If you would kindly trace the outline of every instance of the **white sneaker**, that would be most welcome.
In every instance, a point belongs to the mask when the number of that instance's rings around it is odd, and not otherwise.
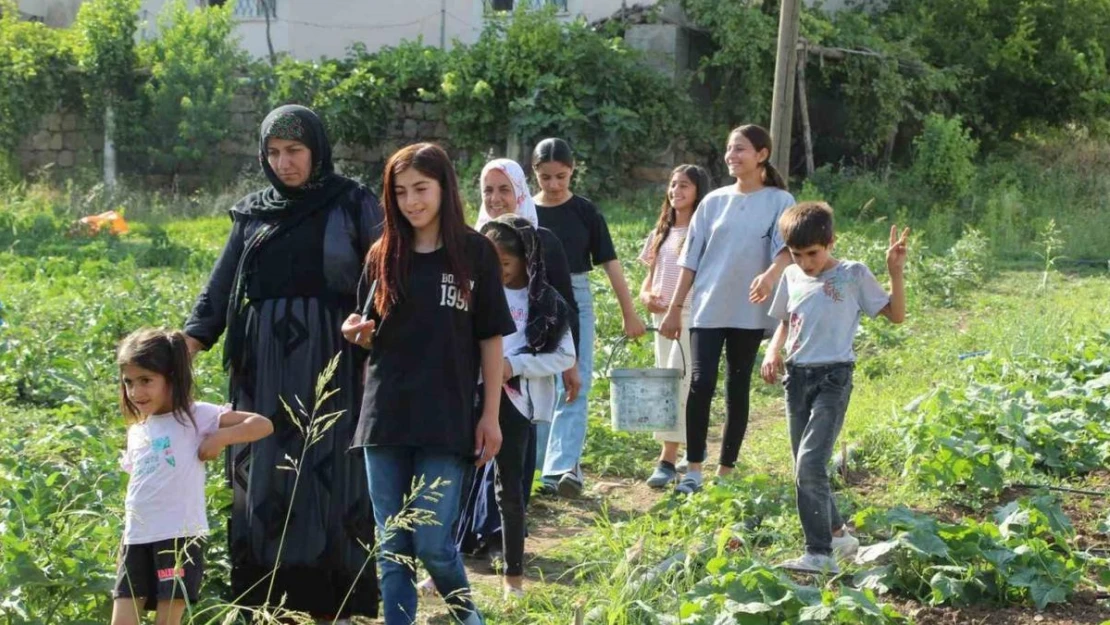
[[[503,596],[505,600],[510,600],[521,599],[525,597],[525,593],[524,589],[505,585],[503,588]]]
[[[845,526],[842,536],[833,536],[831,543],[834,556],[839,559],[845,559],[853,557],[859,549],[860,542],[857,538],[850,534]]]
[[[839,574],[840,571],[834,557],[808,553],[798,558],[786,561],[778,565],[781,568],[789,570],[807,573],[828,574]]]

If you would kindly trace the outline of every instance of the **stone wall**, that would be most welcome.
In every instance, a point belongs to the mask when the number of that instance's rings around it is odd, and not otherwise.
[[[43,116],[37,130],[24,138],[17,151],[22,173],[26,175],[41,172],[60,178],[71,177],[79,167],[98,171],[102,166],[103,142],[102,124],[91,122],[82,112],[59,111]],[[167,172],[144,173],[140,176],[149,186],[192,189],[208,184],[229,182],[240,172],[256,170],[259,126],[268,109],[262,97],[242,92],[233,99],[230,107],[231,131],[229,137],[219,143],[217,152],[196,171],[181,172],[174,178]],[[336,143],[333,147],[333,157],[339,170],[349,174],[378,175],[390,155],[402,146],[421,141],[434,141],[451,150],[450,132],[446,119],[446,111],[440,104],[425,102],[406,102],[397,104],[393,118],[382,141],[373,146]],[[673,167],[681,163],[703,163],[704,158],[687,150],[680,138],[666,149],[654,154],[644,154],[637,165],[630,167],[630,183],[644,185],[665,184]],[[493,151],[500,154],[506,149],[525,166],[529,162],[531,146],[520,145],[513,154],[513,146],[496,146]],[[136,173],[127,169],[128,157],[120,154],[120,176],[135,178]],[[215,179],[213,172],[221,172],[225,180]],[[116,124],[128,123],[120,118]],[[466,156],[452,151],[456,157]]]
[[[78,166],[85,167],[99,165],[103,147],[103,134],[89,123],[84,116],[78,113],[63,111],[57,111],[43,116],[36,131],[24,137],[17,149],[17,155],[23,172],[28,173],[45,168],[57,170],[61,173]]]
[[[74,168],[98,168],[102,167],[103,139],[102,124],[92,123],[84,113],[61,110],[43,116],[36,131],[26,136],[16,150],[23,175],[47,171],[51,176],[66,177],[75,173]],[[367,146],[338,143],[333,146],[333,157],[339,169],[352,172],[379,171],[392,153],[402,146],[419,141],[434,141],[449,146],[450,139],[444,111],[438,104],[423,102],[399,103],[384,140],[375,146]],[[231,132],[229,137],[218,144],[218,152],[196,172],[188,172],[172,182],[167,174],[145,174],[148,183],[157,186],[177,182],[193,188],[204,182],[202,172],[218,170],[232,173],[257,166],[259,126],[268,109],[261,98],[239,93],[230,104]],[[131,175],[121,163],[120,176]]]

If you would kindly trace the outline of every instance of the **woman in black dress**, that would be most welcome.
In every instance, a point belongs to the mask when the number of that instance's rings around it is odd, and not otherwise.
[[[363,459],[348,452],[359,415],[365,350],[342,339],[340,324],[356,307],[356,292],[365,255],[380,232],[382,213],[377,198],[367,188],[334,172],[330,147],[321,120],[308,108],[286,105],[271,112],[262,123],[259,159],[271,186],[241,199],[231,210],[232,226],[227,243],[185,326],[191,352],[212,348],[226,329],[224,364],[230,375],[230,398],[236,409],[264,414],[274,422],[275,434],[261,441],[229,449],[228,463],[234,505],[229,530],[233,593],[238,604],[275,605],[285,597],[284,608],[328,619],[377,614],[378,595],[375,568],[366,549],[375,538]],[[313,411],[317,376],[338,353],[338,367],[327,388],[337,391],[317,410],[317,415],[345,412],[323,436],[305,450],[305,437],[291,418],[307,423],[298,406]],[[298,483],[294,494],[295,472],[277,468],[303,456]],[[297,414],[292,418],[282,402]]]

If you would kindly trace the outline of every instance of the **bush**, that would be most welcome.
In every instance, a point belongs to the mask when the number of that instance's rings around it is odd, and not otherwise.
[[[956,200],[966,195],[970,190],[976,171],[973,160],[978,150],[978,142],[971,138],[969,130],[963,126],[962,119],[958,116],[950,118],[931,113],[925,120],[924,130],[914,141],[914,157],[911,173],[923,186],[931,190],[939,198],[945,200]]]
[[[135,33],[137,28],[140,0],[94,0],[81,4],[74,27],[76,57],[82,80],[82,92],[90,113],[99,116],[107,105],[116,106],[134,97],[138,60],[135,48]]]
[[[17,5],[10,0],[0,0],[0,82],[3,86],[0,94],[0,156],[13,150],[25,133],[37,128],[37,121],[43,113],[54,109],[67,94],[73,95],[70,70],[75,59],[66,32],[49,28],[39,23],[20,21]],[[0,180],[7,176],[0,168]]]
[[[144,64],[151,68],[151,78],[143,87],[144,120],[131,139],[130,149],[147,157],[152,165],[175,174],[195,167],[213,156],[220,141],[229,135],[231,128],[230,106],[236,79],[235,72],[245,64],[245,56],[231,36],[233,25],[230,6],[190,9],[185,0],[176,0],[165,8],[159,18],[159,37],[141,46],[140,54]]]

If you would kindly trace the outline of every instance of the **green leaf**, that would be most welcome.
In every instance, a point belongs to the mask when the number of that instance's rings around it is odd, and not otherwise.
[[[763,602],[749,602],[743,603],[730,600],[726,600],[724,607],[734,613],[751,614],[760,614],[774,611],[772,606]]]
[[[946,544],[936,534],[923,530],[914,530],[914,531],[902,534],[899,538],[901,543],[922,554],[936,557],[943,558],[948,556],[948,549]]]
[[[864,564],[877,561],[898,546],[899,540],[896,538],[860,548],[857,553],[856,560],[859,564]]]
[[[1030,592],[1036,606],[1039,610],[1043,610],[1049,603],[1062,603],[1066,602],[1070,587],[1060,582],[1054,583],[1048,580],[1035,582],[1030,588]]]
[[[858,572],[854,578],[854,582],[858,587],[872,590],[879,594],[886,594],[896,582],[895,569],[895,565],[887,565]]]
[[[832,618],[835,613],[833,606],[825,605],[818,605],[814,606],[809,606],[802,608],[799,612],[798,617],[800,621],[809,621],[824,622]]]
[[[706,568],[709,573],[713,575],[718,575],[723,568],[728,562],[728,558],[721,556],[713,558],[706,563]]]
[[[933,605],[938,605],[958,600],[963,598],[966,582],[952,578],[939,571],[930,579],[929,584],[932,590],[930,601]]]

